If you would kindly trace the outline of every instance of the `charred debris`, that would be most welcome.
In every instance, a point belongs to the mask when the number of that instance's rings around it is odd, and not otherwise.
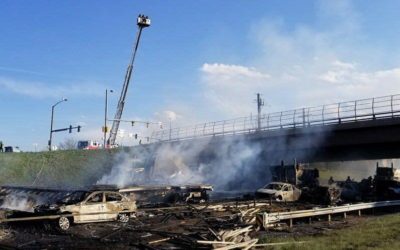
[[[306,164],[297,163],[286,165],[282,162],[279,166],[271,167],[272,181],[255,192],[231,199],[225,198],[212,198],[212,185],[154,186],[135,186],[119,187],[108,185],[96,185],[88,188],[75,190],[14,186],[0,186],[0,230],[3,234],[0,244],[0,248],[12,246],[22,249],[43,248],[104,247],[142,249],[247,249],[263,245],[258,243],[262,222],[257,218],[266,213],[280,213],[327,207],[339,207],[343,204],[385,200],[395,200],[400,198],[400,170],[393,167],[376,166],[376,175],[357,182],[351,179],[338,181],[331,177],[327,185],[321,185],[319,181],[319,171]],[[31,229],[28,233],[25,228],[27,224]]]

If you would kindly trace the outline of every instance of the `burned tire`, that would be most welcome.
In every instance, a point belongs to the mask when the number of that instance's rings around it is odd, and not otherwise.
[[[125,223],[129,222],[130,216],[130,214],[126,213],[120,213],[122,214],[118,214],[118,221],[124,223]]]
[[[70,228],[71,224],[70,219],[68,217],[62,216],[59,219],[58,217],[57,223],[58,229],[60,229],[62,231],[66,231]]]
[[[283,201],[283,197],[280,195],[276,197],[276,201],[280,201],[278,202]]]

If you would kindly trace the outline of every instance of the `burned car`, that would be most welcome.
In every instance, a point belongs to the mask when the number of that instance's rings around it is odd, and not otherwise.
[[[48,204],[36,206],[34,209],[35,214],[40,215],[62,215],[57,218],[57,226],[62,230],[68,230],[72,222],[73,223],[86,223],[110,221],[115,221],[117,220],[124,223],[128,222],[130,217],[136,212],[136,201],[133,201],[118,192],[112,191],[75,191],[53,204]]]
[[[301,190],[292,184],[288,183],[280,182],[271,182],[264,187],[259,189],[255,192],[257,197],[261,197],[273,199],[280,202],[282,201],[287,202],[297,201],[300,198],[301,194]]]

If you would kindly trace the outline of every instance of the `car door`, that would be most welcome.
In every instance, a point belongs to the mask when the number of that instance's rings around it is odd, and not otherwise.
[[[104,209],[104,211],[105,219],[110,220],[116,220],[118,216],[118,214],[122,209],[122,203],[123,197],[119,194],[115,192],[105,192],[105,196],[106,202]]]
[[[286,201],[292,201],[293,199],[293,190],[291,186],[286,184],[287,185],[284,185],[282,189],[283,193],[282,191],[283,200]]]
[[[102,221],[106,220],[104,212],[105,209],[104,194],[103,192],[94,192],[94,193],[88,196],[86,200],[79,205],[79,211],[78,215],[74,217],[76,223],[77,222],[91,222]]]

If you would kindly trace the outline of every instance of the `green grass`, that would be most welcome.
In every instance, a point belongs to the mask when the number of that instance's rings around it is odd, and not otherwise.
[[[372,218],[360,223],[360,224],[347,228],[332,231],[324,235],[311,237],[271,238],[266,237],[259,243],[277,242],[308,241],[304,244],[292,244],[283,246],[271,247],[265,249],[338,249],[400,249],[400,214],[391,214]]]
[[[0,153],[0,185],[10,184],[15,185],[32,185],[35,181],[35,185],[40,186],[55,187],[82,186],[96,182],[103,174],[108,173],[113,165],[113,156],[122,149],[117,150],[95,150],[91,151],[83,150],[73,150],[46,152],[30,153]]]

